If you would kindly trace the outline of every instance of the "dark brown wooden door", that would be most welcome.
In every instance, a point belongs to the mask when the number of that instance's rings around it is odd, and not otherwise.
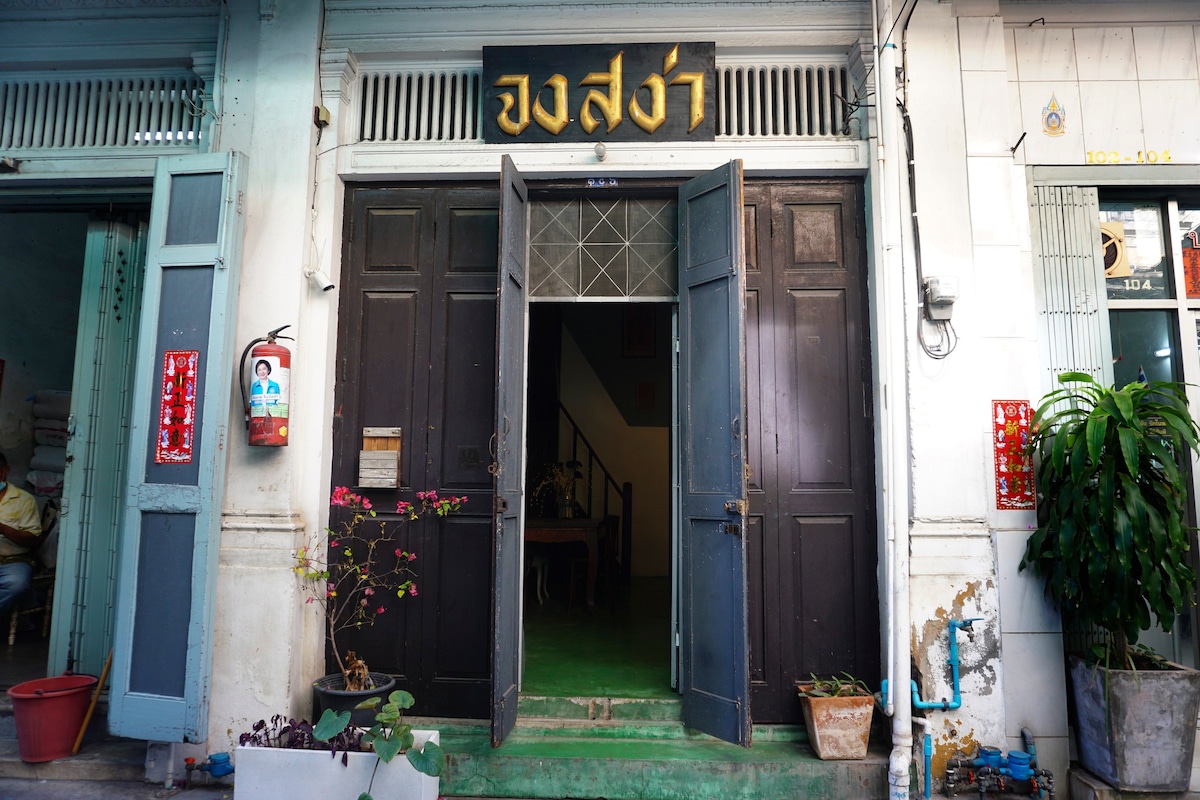
[[[357,188],[348,191],[335,390],[333,485],[356,486],[363,427],[401,427],[401,489],[363,489],[383,519],[394,519],[395,502],[427,488],[470,498],[462,514],[403,525],[402,546],[418,553],[419,596],[405,599],[397,614],[380,616],[373,629],[344,640],[376,670],[392,674],[417,698],[417,714],[486,718],[491,699],[492,489],[489,444],[494,425],[498,203],[497,188]]]
[[[879,678],[879,631],[871,394],[862,193],[858,182],[817,181],[782,184],[746,182],[748,443],[750,516],[749,558],[752,715],[755,722],[796,722],[802,717],[793,682],[815,674],[851,673],[874,684]]]

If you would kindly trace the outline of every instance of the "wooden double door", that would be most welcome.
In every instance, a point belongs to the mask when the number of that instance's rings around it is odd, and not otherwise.
[[[402,428],[401,489],[368,491],[376,507],[384,512],[419,489],[432,488],[471,497],[464,514],[403,528],[404,546],[418,552],[422,593],[364,635],[347,640],[376,669],[394,674],[416,695],[420,714],[481,718],[495,715],[494,658],[500,620],[495,563],[499,556],[491,466],[496,458],[496,403],[497,279],[500,191],[492,186],[445,185],[412,187],[353,187],[348,192],[335,393],[333,484],[354,486],[363,427]],[[748,495],[744,553],[749,649],[750,707],[754,722],[794,722],[801,719],[793,682],[810,674],[848,671],[868,681],[878,680],[879,642],[869,348],[866,305],[862,186],[858,181],[747,182],[744,187],[746,442]]]

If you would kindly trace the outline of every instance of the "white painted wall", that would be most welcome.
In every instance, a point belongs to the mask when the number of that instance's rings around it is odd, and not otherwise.
[[[632,529],[633,533],[631,571],[637,577],[670,575],[669,462],[669,429],[628,425],[571,335],[564,327],[561,362],[562,401],[589,439],[600,449],[598,455],[620,480],[632,483],[634,488]]]
[[[274,4],[274,15],[261,15],[258,3],[233,3],[229,9],[220,123],[214,143],[221,150],[238,150],[249,155],[235,359],[249,342],[286,323],[295,342],[281,342],[292,348],[290,445],[280,448],[248,447],[238,391],[231,399],[229,470],[226,488],[215,618],[213,676],[208,745],[210,751],[230,750],[253,722],[281,712],[310,716],[311,680],[324,674],[323,628],[314,605],[305,606],[298,580],[290,570],[293,551],[319,529],[327,515],[332,381],[331,370],[336,292],[314,293],[304,275],[315,247],[310,226],[316,164],[313,108],[319,101],[318,74],[319,7],[308,0],[283,0]]]
[[[932,774],[941,779],[947,759],[982,745],[1021,750],[1020,729],[1027,726],[1036,736],[1040,763],[1064,781],[1069,754],[1059,621],[1041,597],[1040,583],[1015,571],[1034,512],[997,511],[991,447],[991,400],[1038,398],[1038,353],[1024,178],[1011,153],[1010,131],[1003,19],[988,14],[987,3],[919,5],[907,33],[908,107],[912,119],[923,275],[957,277],[961,300],[954,305],[953,322],[960,341],[953,355],[941,361],[929,358],[910,340],[912,496],[913,500],[911,605],[914,659],[922,674],[922,700],[950,698],[947,621],[951,618],[980,617],[973,642],[959,634],[962,707],[955,712],[928,712],[935,747]],[[984,16],[968,16],[968,6],[984,6]],[[909,291],[917,291],[915,272],[910,265]]]

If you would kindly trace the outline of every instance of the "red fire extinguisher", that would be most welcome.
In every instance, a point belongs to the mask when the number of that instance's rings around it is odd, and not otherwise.
[[[290,378],[290,351],[276,340],[292,338],[279,336],[280,332],[290,325],[284,325],[252,341],[243,351],[240,367],[242,397],[248,433],[248,443],[253,446],[287,446]]]

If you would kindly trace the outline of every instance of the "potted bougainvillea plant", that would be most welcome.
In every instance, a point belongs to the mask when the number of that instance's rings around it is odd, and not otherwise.
[[[372,723],[373,711],[355,707],[370,697],[386,698],[394,687],[394,680],[385,673],[371,672],[365,662],[352,650],[345,650],[338,644],[339,633],[371,627],[391,606],[419,593],[415,565],[418,555],[397,545],[396,536],[400,526],[431,514],[443,517],[460,510],[467,501],[466,496],[441,497],[433,490],[416,493],[416,503],[400,500],[396,507],[397,518],[379,519],[369,499],[339,485],[331,495],[332,516],[338,519],[319,534],[316,541],[295,551],[294,571],[305,584],[304,603],[319,605],[324,612],[327,645],[340,670],[313,682],[318,709],[353,710],[352,723],[366,727]]]

